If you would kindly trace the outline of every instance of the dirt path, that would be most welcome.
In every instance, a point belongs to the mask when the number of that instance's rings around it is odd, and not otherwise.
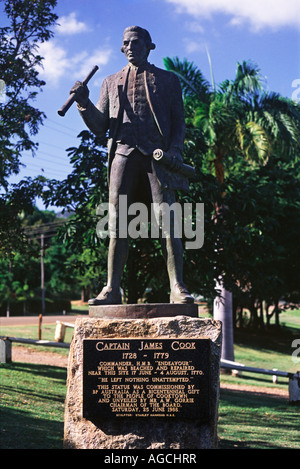
[[[289,395],[288,391],[288,387],[285,389],[271,388],[267,387],[263,387],[244,385],[221,383],[221,389],[226,389],[238,392],[248,392],[258,396],[262,396],[269,395],[273,397],[282,398],[287,398],[288,400]]]
[[[0,326],[23,325],[34,325],[38,324],[39,320],[39,316],[13,316],[9,317],[0,317]],[[54,324],[58,321],[66,322],[70,323],[74,323],[77,318],[88,317],[88,315],[83,314],[79,315],[44,315],[42,318],[42,324]]]
[[[61,356],[60,354],[51,352],[43,352],[22,346],[12,347],[12,362],[20,362],[40,364],[67,368],[68,362],[68,356]],[[288,388],[284,389],[243,385],[221,383],[221,389],[226,389],[239,392],[247,392],[263,396],[268,395],[280,398],[288,398]]]
[[[22,346],[12,346],[12,362],[20,362],[40,364],[67,368],[68,356],[63,356],[57,353],[40,351]]]
[[[19,362],[41,364],[66,368],[68,364],[68,357],[53,352],[41,351],[23,346],[12,346],[12,362]],[[221,389],[226,389],[238,392],[247,392],[263,396],[268,395],[279,398],[288,398],[288,387],[285,389],[244,385],[221,383]],[[8,318],[2,317],[0,319],[0,324],[3,325],[37,324],[39,317],[12,317]],[[63,316],[43,316],[43,323],[50,323],[55,324],[57,320],[75,323],[76,317],[84,317],[84,315],[73,316],[69,315]]]

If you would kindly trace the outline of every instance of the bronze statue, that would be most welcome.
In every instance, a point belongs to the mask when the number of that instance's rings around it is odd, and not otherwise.
[[[129,63],[120,71],[104,80],[96,107],[90,100],[87,86],[78,81],[69,93],[74,93],[79,111],[88,128],[97,136],[104,137],[108,130],[108,152],[109,202],[115,206],[115,215],[110,215],[110,227],[116,220],[112,216],[120,217],[119,208],[119,195],[127,195],[128,206],[134,202],[143,201],[160,204],[164,202],[170,205],[175,202],[175,190],[185,187],[185,181],[179,175],[178,171],[183,165],[181,153],[183,149],[185,130],[185,125],[181,86],[175,74],[158,68],[148,62],[148,55],[155,47],[147,30],[137,26],[125,28],[121,50],[125,55]],[[89,305],[121,304],[120,288],[122,275],[128,254],[128,239],[120,237],[117,231],[110,239],[108,258],[108,273],[107,284],[96,298],[89,300]],[[181,240],[171,232],[170,236],[161,238],[163,254],[166,262],[170,283],[170,303],[193,303],[194,299],[189,293],[183,283],[182,273],[183,267],[183,250]],[[172,162],[168,169],[157,163],[152,156],[155,149],[161,149],[168,154]]]

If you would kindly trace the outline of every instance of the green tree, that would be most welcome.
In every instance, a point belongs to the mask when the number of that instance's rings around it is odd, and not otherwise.
[[[46,311],[60,311],[67,309],[69,300],[76,298],[80,295],[80,284],[72,267],[67,264],[73,254],[64,243],[56,238],[66,219],[57,216],[53,211],[41,211],[35,206],[30,215],[21,213],[22,227],[26,244],[19,251],[16,247],[10,257],[0,256],[0,309],[2,314],[30,313],[42,311],[41,270],[42,261],[44,266],[44,285]],[[43,256],[41,256],[43,238]]]
[[[85,291],[91,294],[97,294],[106,283],[107,265],[108,239],[103,239],[97,235],[97,225],[100,219],[97,209],[100,203],[108,201],[107,166],[107,154],[96,137],[88,131],[84,131],[79,134],[80,142],[79,147],[67,149],[73,166],[73,172],[63,181],[48,181],[48,190],[44,191],[43,196],[45,203],[51,205],[64,206],[70,215],[62,231],[62,238],[72,253],[67,262],[67,267],[76,272],[76,277]],[[130,240],[130,255],[125,270],[122,283],[124,298],[128,303],[136,303],[141,299],[152,302],[167,302],[169,294],[168,290],[169,286],[159,240],[152,240],[139,238]]]
[[[265,166],[248,169],[241,164],[239,169],[226,178],[226,203],[230,208],[225,215],[225,222],[228,234],[224,242],[232,256],[227,256],[227,268],[231,273],[232,279],[236,286],[233,291],[234,301],[237,311],[234,322],[240,327],[266,328],[269,324],[271,317],[275,315],[275,323],[279,326],[279,315],[282,310],[299,305],[300,299],[300,270],[297,260],[299,256],[299,230],[300,210],[299,195],[300,191],[299,162],[283,161],[276,157],[270,157],[268,162]],[[242,313],[246,309],[250,312],[250,318]]]
[[[5,97],[0,104],[0,251],[8,256],[16,242],[23,242],[20,226],[19,213],[30,208],[35,197],[41,189],[41,181],[30,188],[28,183],[26,192],[19,199],[19,190],[9,186],[8,179],[12,174],[18,174],[22,165],[22,151],[31,151],[34,156],[39,144],[33,139],[45,117],[44,113],[32,105],[37,94],[46,83],[39,79],[37,66],[42,64],[42,58],[38,52],[38,46],[52,37],[51,27],[55,24],[58,17],[53,11],[57,0],[1,0],[1,6],[7,18],[7,26],[0,27],[0,76],[5,84]]]
[[[226,228],[224,221],[224,214],[230,208],[225,205],[225,175],[229,174],[233,163],[239,157],[243,157],[253,165],[265,165],[271,154],[276,154],[283,158],[295,158],[299,155],[300,105],[273,93],[265,92],[258,68],[246,62],[238,64],[235,78],[231,81],[227,80],[216,89],[215,85],[211,88],[203,77],[199,69],[192,63],[175,59],[165,58],[165,67],[173,72],[181,79],[185,100],[188,126],[202,131],[207,149],[206,153],[207,161],[214,165],[214,173],[221,190],[223,200],[219,201],[216,205],[216,221],[224,227],[223,233],[216,240],[216,251],[221,254],[227,249],[224,243],[224,235]],[[217,287],[220,292],[220,296],[216,298],[214,316],[222,321],[224,330],[222,355],[224,359],[234,360],[233,350],[232,297],[231,291],[233,287],[231,271],[224,266],[225,270],[217,279]]]
[[[88,131],[83,131],[79,134],[80,142],[79,146],[67,149],[70,160],[73,165],[73,170],[64,181],[47,180],[47,187],[42,194],[45,203],[54,206],[63,207],[69,214],[65,224],[60,233],[60,238],[65,244],[71,254],[66,261],[66,267],[74,272],[82,288],[89,289],[95,293],[105,281],[106,275],[106,260],[107,240],[103,240],[97,236],[96,230],[99,219],[97,208],[101,202],[107,202],[108,198],[107,169],[106,165],[107,155],[97,138]]]

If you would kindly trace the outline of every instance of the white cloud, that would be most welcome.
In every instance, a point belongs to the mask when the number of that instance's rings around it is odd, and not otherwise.
[[[205,31],[203,26],[196,21],[192,21],[194,22],[186,22],[185,24],[185,28],[189,30],[189,31],[193,33],[204,34]]]
[[[84,50],[73,55],[70,54],[62,41],[61,36],[73,36],[90,30],[84,22],[77,19],[75,12],[71,12],[68,16],[63,16],[58,19],[58,23],[55,29],[57,35],[55,39],[40,44],[39,52],[42,57],[44,57],[43,64],[43,68],[39,69],[39,73],[48,85],[55,86],[59,84],[61,78],[67,76],[78,77],[76,78],[81,80],[85,62],[88,66],[88,52]],[[108,61],[110,52],[106,48],[104,52],[101,49],[102,56],[96,54],[95,60],[101,58],[100,65],[104,65]],[[84,73],[87,74],[89,69]]]
[[[69,68],[70,64],[69,60],[67,56],[67,52],[64,48],[60,46],[53,40],[41,44],[39,50],[39,54],[44,57],[42,70],[39,69],[39,73],[45,81],[53,85],[56,85]]]
[[[84,50],[73,55],[70,55],[67,50],[57,43],[55,39],[41,44],[39,52],[42,57],[44,57],[43,64],[43,68],[38,70],[41,76],[49,86],[57,86],[62,78],[67,76],[75,80],[82,80],[89,72],[93,66],[98,65],[100,69],[103,66],[107,64],[111,56],[111,49],[107,47],[100,47],[91,52]]]
[[[191,53],[198,52],[202,52],[206,50],[206,46],[203,42],[197,41],[192,41],[188,39],[184,39],[186,52],[189,54]]]
[[[56,32],[63,35],[72,35],[81,33],[89,30],[88,26],[83,22],[76,19],[76,14],[75,12],[71,12],[68,16],[63,16],[58,19],[58,23],[56,27]]]
[[[83,78],[97,64],[101,70],[101,64],[102,66],[107,64],[111,56],[112,50],[108,48],[100,48],[94,50],[91,54],[85,53],[85,57],[83,57],[77,61],[78,67],[76,73]]]
[[[300,0],[165,0],[173,4],[177,7],[177,11],[181,13],[186,12],[195,17],[210,17],[216,13],[224,13],[232,16],[231,25],[238,25],[246,23],[250,23],[252,29],[257,30],[264,28],[277,28],[289,26],[300,28]]]

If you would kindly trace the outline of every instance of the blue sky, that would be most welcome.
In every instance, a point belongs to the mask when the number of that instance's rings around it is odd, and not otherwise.
[[[268,89],[288,97],[300,99],[300,0],[104,0],[59,0],[56,9],[60,25],[54,28],[54,38],[41,46],[40,52],[45,58],[41,76],[47,83],[34,104],[46,113],[47,119],[35,139],[40,142],[39,150],[34,158],[24,152],[23,161],[26,166],[17,177],[10,178],[13,183],[23,177],[43,174],[51,178],[64,179],[71,169],[65,149],[79,144],[78,134],[85,127],[74,105],[63,119],[56,113],[68,96],[69,90],[77,79],[81,80],[95,64],[100,68],[90,83],[90,98],[96,103],[102,81],[108,75],[115,73],[126,64],[126,59],[120,51],[123,29],[130,25],[138,25],[148,29],[157,48],[150,53],[149,61],[162,69],[165,56],[184,58],[194,62],[199,68],[210,82],[210,71],[206,50],[210,54],[216,83],[234,78],[237,61],[250,60],[256,63],[265,77]]]

